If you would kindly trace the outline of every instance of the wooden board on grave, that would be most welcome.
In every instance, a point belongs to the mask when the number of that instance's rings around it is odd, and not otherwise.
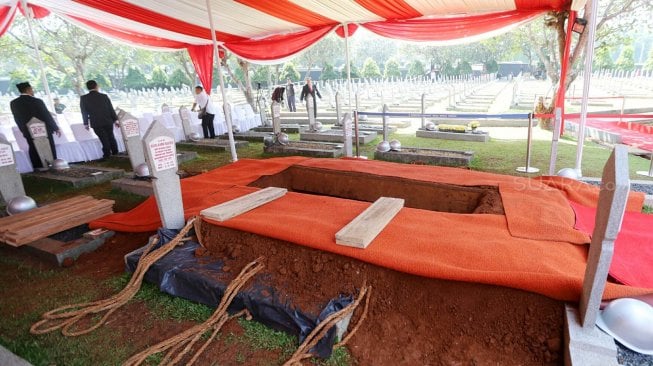
[[[279,198],[283,196],[287,193],[287,189],[275,187],[268,187],[263,189],[237,198],[209,208],[205,209],[200,212],[201,216],[220,221],[224,221],[249,211]]]
[[[20,246],[51,235],[89,222],[112,213],[114,201],[105,199],[95,199],[90,196],[78,196],[72,198],[0,219],[0,241],[13,246]]]
[[[353,220],[339,231],[335,234],[337,244],[364,249],[370,244],[404,206],[404,199],[385,197],[381,197]]]

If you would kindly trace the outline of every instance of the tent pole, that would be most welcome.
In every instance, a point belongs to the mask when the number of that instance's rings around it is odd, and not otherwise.
[[[585,58],[583,91],[578,135],[577,140],[577,149],[575,165],[575,169],[578,177],[582,177],[582,171],[581,166],[585,135],[586,119],[587,115],[589,91],[591,79],[595,36],[596,29],[597,9],[598,0],[593,0],[591,3],[591,13],[588,26],[589,26],[588,42],[585,51]]]
[[[354,110],[353,109],[352,102],[352,89],[351,76],[350,63],[349,46],[349,42],[348,23],[343,23],[343,27],[345,38],[345,45],[346,67],[348,87],[348,102],[350,107],[350,111]]]
[[[28,29],[39,65],[44,90],[47,96],[48,104],[52,111],[54,111],[54,105],[47,80],[46,74],[43,62],[40,53],[40,49],[39,44],[36,39],[32,27],[31,18],[31,14],[29,9],[27,6],[27,0],[21,0],[21,4],[24,13],[27,19]]]
[[[232,158],[232,162],[238,161],[232,127],[231,111],[228,107],[227,102],[223,76],[222,71],[221,60],[219,54],[218,45],[215,33],[215,29],[213,21],[213,17],[210,4],[211,0],[206,0],[207,9],[209,20],[214,51],[214,56],[217,60],[217,69],[222,97],[223,105],[223,109],[227,126],[230,150]]]

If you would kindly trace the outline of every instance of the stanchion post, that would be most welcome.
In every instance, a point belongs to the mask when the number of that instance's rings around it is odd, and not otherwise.
[[[561,109],[556,107],[555,112],[553,133],[551,149],[549,171],[549,175],[554,175],[555,173],[557,157],[557,147],[560,135],[561,115]]]
[[[387,114],[389,110],[388,106],[385,104],[384,103],[382,112],[383,132],[383,139],[384,141],[388,141],[388,131],[387,126],[388,122],[387,121],[389,117],[388,118]]]
[[[425,113],[425,93],[422,93],[421,100],[421,111],[422,115],[421,120],[421,128],[424,129],[425,127],[425,117],[423,116]]]
[[[526,163],[526,167],[520,167],[516,168],[516,171],[526,173],[534,173],[539,172],[539,169],[530,166],[531,145],[532,143],[532,121],[533,113],[528,113],[528,133],[527,142]]]
[[[623,114],[624,114],[625,104],[625,96],[622,96],[621,112],[620,115],[619,121],[622,122]]]
[[[356,157],[360,157],[359,148],[359,131],[358,116],[358,112],[356,109],[354,112],[354,133],[356,152]]]

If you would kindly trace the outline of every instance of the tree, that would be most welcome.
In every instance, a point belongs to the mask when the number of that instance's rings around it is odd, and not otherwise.
[[[467,61],[462,61],[460,62],[459,62],[456,68],[456,73],[459,75],[470,75],[472,72],[471,64]]]
[[[616,69],[621,70],[628,71],[632,71],[635,69],[634,54],[634,49],[632,45],[626,45],[621,51],[620,55],[617,60],[615,64]]]
[[[376,78],[381,76],[381,73],[379,68],[378,65],[375,60],[369,57],[365,60],[361,73],[363,77],[370,78]]]
[[[297,70],[295,65],[293,62],[289,61],[284,64],[282,69],[280,78],[281,80],[285,80],[289,79],[293,81],[299,80],[300,76],[300,74]]]
[[[172,87],[179,88],[180,88],[184,85],[191,86],[191,82],[184,71],[180,68],[178,68],[174,70],[172,74],[168,80],[168,85]]]
[[[166,74],[163,69],[159,66],[155,66],[153,70],[151,76],[150,86],[156,88],[163,88],[167,86],[168,84],[168,78]]]
[[[422,76],[426,73],[424,65],[421,61],[417,60],[413,60],[410,64],[408,70],[408,75],[413,77]]]
[[[597,69],[612,70],[615,66],[614,62],[611,55],[610,49],[607,45],[602,47],[597,48],[594,56],[593,63],[593,67]]]
[[[492,60],[489,60],[484,63],[485,67],[485,70],[489,73],[493,74],[497,72],[498,72],[498,64],[496,60],[494,59],[490,59]]]
[[[127,74],[124,80],[124,87],[132,89],[141,89],[147,87],[147,80],[143,72],[137,67],[130,67],[127,72]]]
[[[302,52],[298,59],[298,63],[307,67],[309,73],[315,65],[322,64],[328,61],[332,61],[338,58],[342,52],[342,48],[340,45],[340,41],[336,39],[334,34],[330,34],[306,50]]]
[[[320,79],[323,80],[332,80],[340,78],[338,74],[335,70],[333,65],[329,63],[325,63]]]
[[[395,59],[391,58],[385,62],[384,68],[384,72],[383,76],[386,78],[395,77],[401,77],[401,73],[400,71],[399,64]]]
[[[648,56],[645,64],[644,67],[645,70],[653,70],[653,48],[651,48],[648,54]]]
[[[9,90],[17,93],[18,91],[13,87],[18,83],[32,80],[36,80],[34,76],[30,74],[26,67],[23,66],[15,69],[9,73],[10,80],[9,85]]]
[[[350,76],[352,79],[355,78],[359,78],[361,77],[361,73],[357,66],[356,65],[350,62]],[[347,79],[347,69],[345,64],[342,68],[341,73],[341,78],[346,79]]]
[[[90,74],[88,78],[88,80],[94,80],[99,84],[102,89],[108,89],[112,87],[112,85],[110,81],[105,75],[101,74]]]

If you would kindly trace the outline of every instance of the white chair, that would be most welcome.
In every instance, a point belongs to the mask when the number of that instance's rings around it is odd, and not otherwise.
[[[103,157],[102,145],[99,139],[92,130],[87,130],[83,124],[71,124],[71,128],[76,140],[81,146],[84,151],[85,156],[87,161],[97,160]]]
[[[185,140],[185,137],[182,128],[176,126],[171,112],[163,112],[160,116],[156,116],[155,119],[160,121],[168,130],[172,132],[175,137],[175,141],[177,142]]]
[[[70,141],[66,135],[67,134],[62,133],[61,136],[53,135],[57,157],[57,158],[61,158],[69,162],[80,162],[87,161],[86,155],[83,148],[79,142],[74,140]]]
[[[142,117],[138,118],[139,129],[141,137],[142,138],[145,134],[149,127],[153,121],[153,115],[150,113],[144,113]]]

